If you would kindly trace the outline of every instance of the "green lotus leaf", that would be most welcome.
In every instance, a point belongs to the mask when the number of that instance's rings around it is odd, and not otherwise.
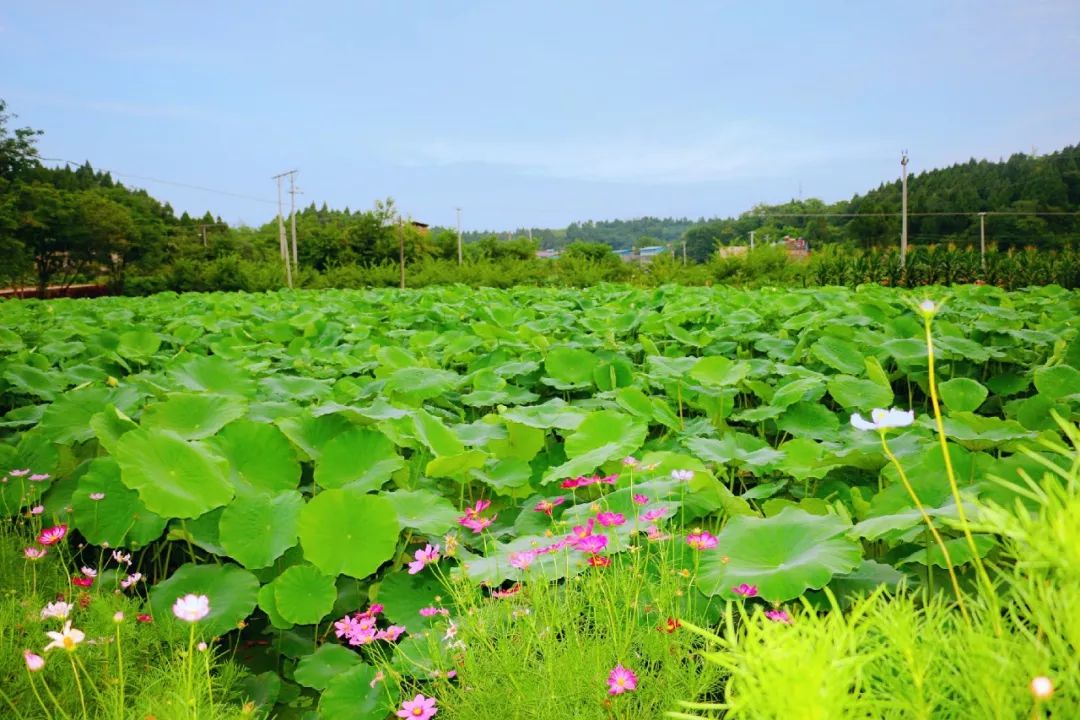
[[[253,573],[231,564],[217,564],[197,565],[189,563],[182,566],[167,579],[156,584],[150,592],[150,602],[155,621],[187,627],[187,623],[178,619],[173,615],[172,608],[177,599],[190,594],[206,596],[209,601],[209,615],[195,623],[196,630],[202,637],[219,636],[235,629],[249,616],[256,606],[259,584]]]
[[[172,369],[171,374],[179,386],[191,391],[221,395],[238,395],[250,398],[255,395],[256,385],[251,374],[237,364],[219,356],[195,357]]]
[[[435,536],[442,535],[455,526],[460,513],[447,498],[428,490],[397,490],[381,496],[391,502],[393,506],[401,526],[415,529],[422,533]]]
[[[393,473],[405,465],[404,459],[399,455],[393,442],[379,430],[353,427],[326,443],[315,466],[315,481],[323,488],[339,488],[347,485],[360,490],[376,490],[388,481]]]
[[[116,547],[131,546],[136,548],[157,539],[165,529],[168,520],[148,510],[141,500],[138,493],[124,485],[121,480],[119,467],[114,459],[109,457],[100,457],[92,460],[88,469],[80,478],[71,500],[75,525],[88,541],[97,545]]]
[[[852,377],[848,375],[838,375],[830,379],[827,384],[828,392],[838,404],[847,409],[855,409],[867,411],[876,408],[889,408],[895,399],[892,390],[871,380]]]
[[[119,343],[117,347],[117,353],[128,359],[144,361],[148,359],[157,352],[161,344],[161,337],[156,333],[144,328],[140,328],[122,333],[119,337]]]
[[[710,387],[725,387],[737,385],[749,373],[750,365],[742,361],[734,361],[722,356],[703,357],[695,364],[689,375],[694,379]]]
[[[319,700],[319,717],[325,720],[383,720],[394,712],[398,703],[398,691],[395,684],[375,682],[376,671],[372,666],[360,665],[338,675],[330,681]]]
[[[143,427],[169,431],[186,439],[201,439],[211,436],[227,424],[243,416],[246,411],[246,405],[243,400],[232,396],[201,394],[175,393],[170,395],[166,401],[149,405],[144,410],[141,423]]]
[[[557,428],[563,430],[575,430],[586,417],[586,412],[567,404],[563,399],[556,398],[542,404],[533,406],[511,408],[503,411],[502,415],[505,419],[531,427],[544,430],[552,428]]]
[[[598,361],[594,355],[586,350],[564,346],[551,348],[547,353],[544,360],[545,372],[547,376],[563,384],[571,386],[586,385],[592,383],[593,373]]]
[[[428,476],[436,478],[443,477],[461,477],[473,470],[483,467],[487,460],[487,455],[480,450],[470,450],[460,454],[435,458],[426,464],[425,471]]]
[[[277,612],[288,622],[307,625],[318,623],[332,611],[337,594],[334,579],[320,572],[316,567],[309,565],[298,565],[286,569],[273,581],[275,605]]]
[[[112,405],[108,405],[105,409],[91,417],[88,424],[101,446],[111,454],[115,454],[118,440],[125,433],[138,428],[137,424],[125,414]]]
[[[361,579],[370,575],[394,555],[400,528],[393,504],[385,498],[366,494],[354,489],[331,489],[320,493],[311,499],[301,512],[300,527],[300,538],[305,557],[325,574],[332,576],[342,574]]]
[[[228,555],[245,567],[255,569],[269,566],[288,549],[297,544],[299,516],[305,502],[299,492],[288,490],[275,495],[256,493],[241,495],[223,509],[219,522],[219,542]]]
[[[902,565],[913,563],[925,565],[929,563],[942,569],[949,567],[941,548],[936,543],[932,543],[925,549],[917,551],[900,560],[895,564]],[[965,537],[949,539],[944,542],[951,563],[954,567],[972,561],[973,557],[970,545]],[[974,544],[980,558],[986,556],[997,544],[996,540],[990,535],[973,535]]]
[[[330,414],[317,416],[305,415],[280,418],[274,422],[282,432],[303,452],[307,459],[318,461],[326,444],[340,434],[346,432],[354,427],[352,423],[340,414]]]
[[[175,518],[194,518],[229,502],[234,497],[234,489],[227,479],[225,464],[198,446],[188,443],[176,436],[165,432],[140,428],[124,434],[117,442],[115,458],[120,467],[122,483],[138,492],[141,499],[148,509],[164,517]]]
[[[987,388],[977,381],[969,378],[955,378],[937,385],[942,400],[950,412],[973,412],[986,400],[988,393]]]
[[[314,653],[303,657],[298,664],[294,673],[295,680],[300,684],[321,691],[325,690],[336,677],[363,664],[361,658],[356,652],[338,644],[325,644],[317,649]]]
[[[273,582],[263,585],[260,589],[257,598],[258,607],[266,614],[270,622],[273,627],[282,630],[288,630],[295,626],[279,614],[277,607]]]
[[[637,450],[644,441],[648,430],[647,425],[639,422],[631,416],[612,410],[602,410],[588,414],[575,431],[567,436],[564,447],[568,458],[576,458],[604,447],[614,445],[614,449],[606,459],[628,455]]]
[[[464,452],[465,448],[460,439],[440,420],[423,409],[419,409],[413,413],[412,419],[416,437],[436,455],[441,456],[457,455]]]
[[[835,574],[851,572],[861,563],[862,555],[860,546],[845,536],[851,525],[835,515],[815,515],[789,506],[772,517],[761,519],[745,516],[734,517],[718,535],[718,548],[702,555],[700,570],[700,587],[705,594],[735,599],[732,588],[744,584],[756,586],[760,597],[771,602],[784,602],[800,596],[808,589],[819,589],[828,583]]]
[[[410,367],[397,370],[387,379],[384,389],[388,394],[399,396],[404,400],[416,403],[445,394],[457,388],[463,380],[460,376],[451,371],[438,369],[417,367]]]
[[[1057,400],[1070,396],[1080,395],[1080,371],[1068,365],[1037,368],[1034,374],[1034,384],[1039,393],[1053,400]]]
[[[810,347],[811,354],[821,362],[843,374],[854,375],[862,373],[865,368],[865,360],[857,345],[851,342],[834,337],[828,336],[821,338]]]
[[[238,420],[228,424],[206,442],[230,463],[231,479],[238,491],[275,493],[296,488],[300,479],[301,468],[295,452],[288,440],[278,428],[268,423],[259,423],[248,420]]]
[[[441,604],[435,598],[441,596],[447,596],[447,592],[440,581],[429,570],[412,576],[405,572],[399,572],[388,575],[378,586],[377,601],[385,606],[385,612],[387,619],[395,624],[403,625],[412,633],[423,632],[428,626],[430,621],[419,614],[420,609]]]

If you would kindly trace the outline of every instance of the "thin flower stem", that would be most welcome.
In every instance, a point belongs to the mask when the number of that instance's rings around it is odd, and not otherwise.
[[[879,434],[884,452],[897,470],[902,483],[915,504],[921,516],[942,552],[961,614],[970,628],[971,621],[964,603],[963,595],[958,582],[948,550],[940,534],[930,518],[908,478],[901,464],[890,448],[886,440],[884,431],[880,431]],[[928,577],[931,572],[929,563],[927,567]]]
[[[84,720],[88,720],[89,718],[81,681],[77,666],[76,666],[74,657],[69,651],[68,656],[77,688]]]
[[[47,695],[49,696],[53,704],[57,709],[60,715],[68,720],[72,720],[70,716],[59,703],[55,696],[50,689],[47,682],[43,679],[42,683]],[[33,687],[33,680],[31,677],[31,683]],[[35,695],[37,695],[36,688],[35,686]],[[40,695],[39,697],[39,703],[40,701]]]
[[[997,607],[997,594],[979,555],[967,518],[947,444],[947,440],[940,407],[935,376],[935,360],[931,326],[932,322],[930,314],[924,314],[924,325],[928,356],[928,383],[938,436],[952,495],[956,504],[961,527],[972,555],[972,560],[990,598]],[[1000,614],[995,610],[990,613],[994,625],[996,635],[1000,637],[1002,633]]]
[[[121,624],[116,622],[116,634],[118,686],[117,718],[122,720],[124,713],[124,704],[125,684],[121,637]]]
[[[16,714],[18,718],[23,718],[23,715],[14,704],[11,700],[7,694],[0,690],[0,696],[4,701]],[[40,697],[39,700],[40,703]]]

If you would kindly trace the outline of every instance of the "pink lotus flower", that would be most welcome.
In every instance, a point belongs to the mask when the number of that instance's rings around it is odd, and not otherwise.
[[[757,597],[758,593],[758,588],[753,585],[743,583],[736,586],[731,589],[734,594],[747,598]]]
[[[30,481],[35,482],[41,482],[48,479],[50,475],[46,473],[40,474],[34,474],[29,477]]]
[[[565,499],[560,496],[549,500],[549,499],[541,500],[534,508],[535,511],[545,513],[551,518],[554,508],[564,503]]]
[[[635,494],[631,497],[634,503],[640,505],[645,505],[649,503],[651,499],[647,496],[642,494]]]
[[[601,512],[596,517],[596,519],[602,527],[616,527],[625,524],[626,520],[625,516],[621,513],[609,512]]]
[[[765,611],[764,616],[770,620],[784,624],[792,624],[793,620],[787,611],[780,609]]]
[[[24,550],[24,556],[29,560],[35,561],[47,556],[47,551],[44,549],[33,547],[26,547]]]
[[[717,537],[706,531],[696,530],[687,535],[686,540],[687,544],[692,548],[696,550],[705,550],[715,548],[718,541]]]
[[[99,501],[104,499],[106,495],[100,492],[89,493],[89,499],[93,501]]]
[[[414,561],[410,562],[408,566],[408,574],[417,574],[423,570],[428,564],[436,563],[439,559],[439,554],[440,546],[428,544],[423,549],[415,551],[414,556]]]
[[[203,595],[188,594],[176,600],[172,607],[172,612],[177,618],[186,622],[196,622],[201,620],[207,616],[210,611],[209,600],[207,596]]]
[[[526,570],[534,561],[536,558],[536,551],[525,551],[523,552],[512,552],[509,556],[509,562],[512,567],[522,570]]]
[[[28,650],[24,650],[23,656],[28,670],[31,672],[36,672],[42,670],[45,664],[45,660],[40,656],[35,654]]]
[[[588,564],[593,567],[606,567],[610,565],[611,561],[610,557],[594,554],[589,557]]]
[[[619,695],[629,691],[636,690],[637,682],[637,676],[630,670],[619,664],[614,667],[610,673],[607,681],[609,685],[609,695]]]
[[[417,694],[412,701],[408,700],[403,702],[401,708],[396,712],[396,716],[400,718],[405,718],[409,720],[428,720],[437,714],[436,700],[433,698],[428,698],[421,694]]]
[[[38,516],[43,514],[45,509],[43,505],[36,505],[29,510],[30,515],[34,516]]]
[[[67,526],[63,524],[42,530],[37,539],[40,544],[47,546],[53,545],[59,542],[66,536]]]
[[[578,540],[576,544],[576,548],[584,553],[595,554],[602,552],[608,546],[608,537],[604,535],[590,535]]]

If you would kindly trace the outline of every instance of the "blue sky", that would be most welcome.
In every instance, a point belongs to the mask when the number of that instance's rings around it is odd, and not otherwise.
[[[451,224],[460,205],[465,229],[563,226],[573,220],[666,216],[724,216],[798,196],[840,200],[897,176],[899,150],[908,148],[914,172],[977,157],[996,159],[1018,151],[1046,152],[1080,141],[1080,4],[1074,0],[854,2],[589,1],[509,2],[138,2],[80,3],[43,0],[0,7],[0,94],[23,123],[47,131],[39,146],[44,156],[90,161],[98,168],[214,188],[265,200],[276,197],[270,175],[298,167],[302,201],[363,208],[391,195],[404,213],[433,224]],[[271,203],[121,177],[188,212],[211,210],[230,222],[261,223],[276,212]]]

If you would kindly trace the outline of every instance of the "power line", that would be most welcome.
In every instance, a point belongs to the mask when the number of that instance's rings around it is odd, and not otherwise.
[[[192,184],[173,181],[111,170],[103,170],[112,175],[179,187],[191,189],[273,205],[274,201],[262,198]],[[39,160],[50,162],[59,162],[80,167],[87,163],[58,158],[39,158]]]
[[[1080,211],[981,211],[946,211],[942,212],[908,212],[907,217],[958,216],[977,216],[981,214],[996,216],[1080,216]],[[755,218],[765,218],[818,217],[833,218],[882,217],[891,218],[903,216],[901,212],[851,213],[809,213],[751,213],[746,217]]]

